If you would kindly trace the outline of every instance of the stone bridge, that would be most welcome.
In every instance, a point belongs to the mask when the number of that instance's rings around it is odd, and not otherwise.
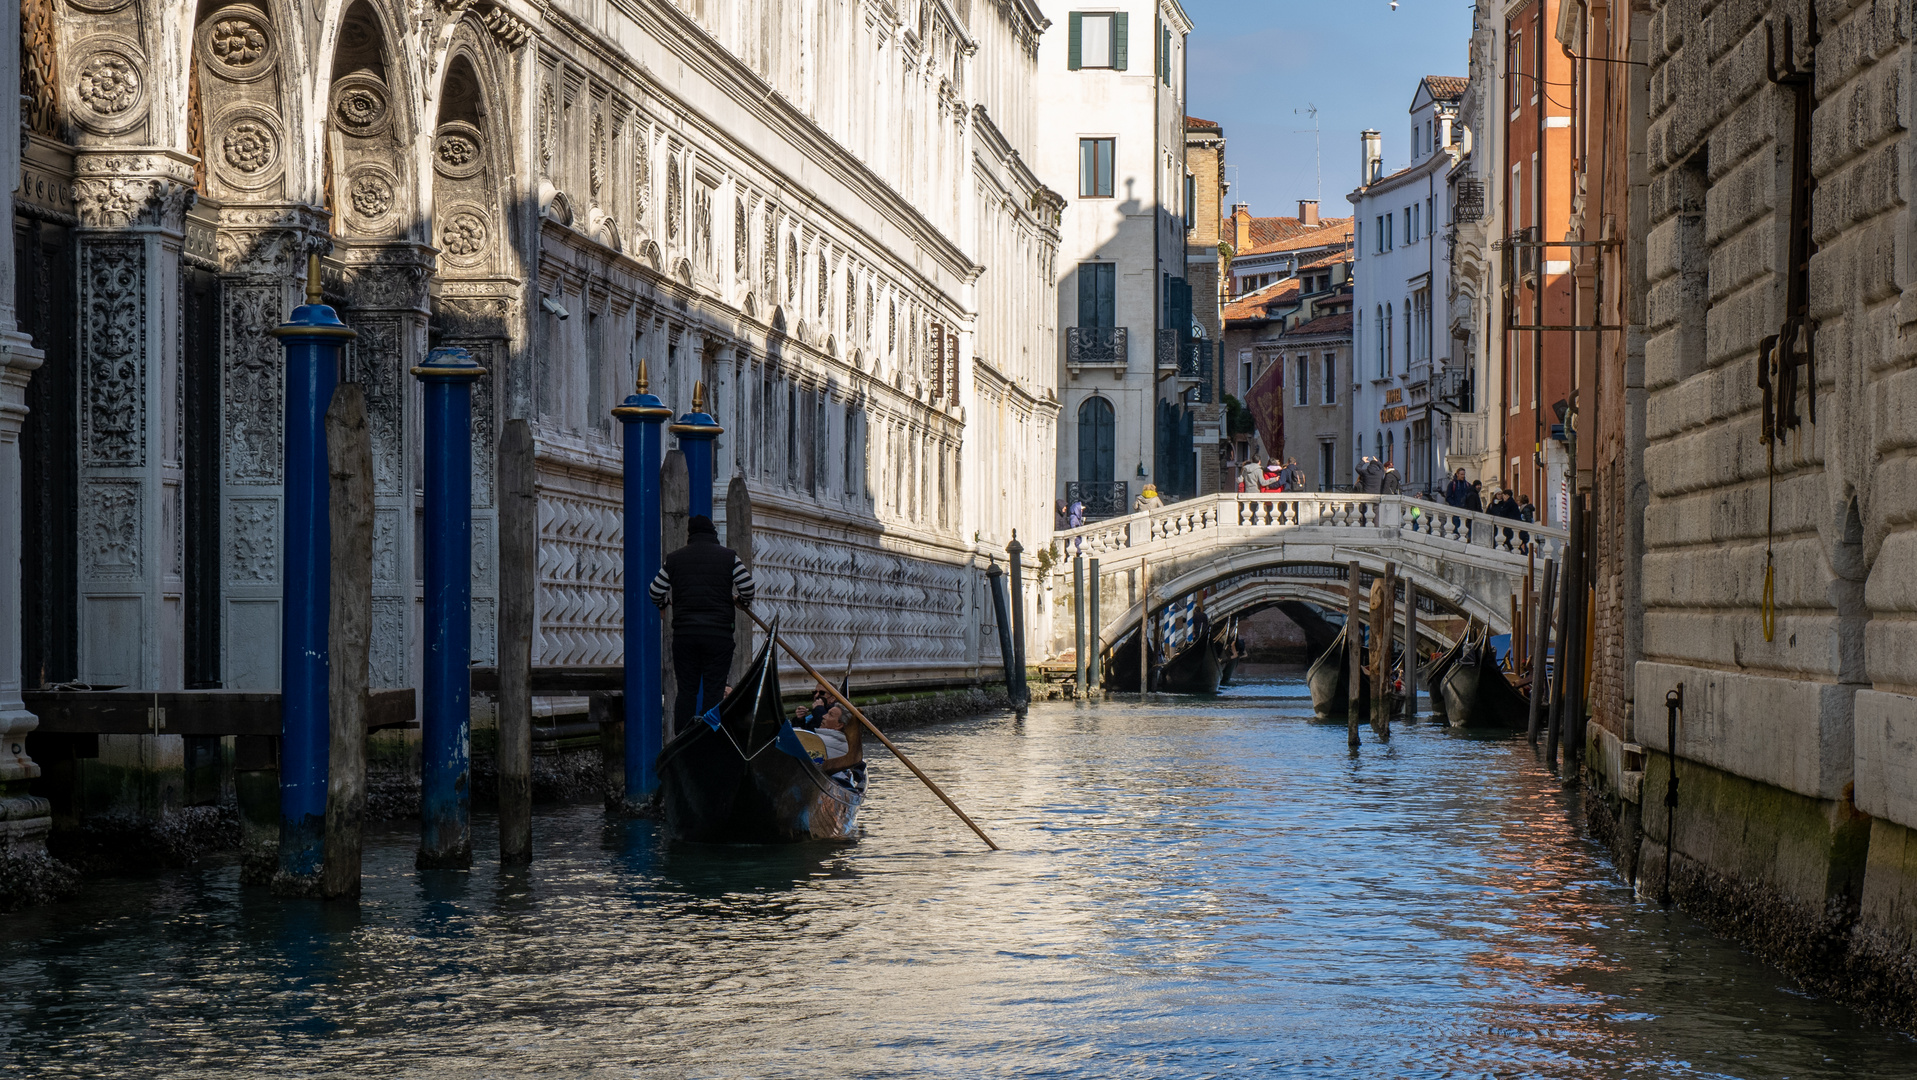
[[[1390,562],[1400,577],[1417,585],[1425,615],[1472,617],[1501,633],[1510,631],[1510,598],[1521,591],[1527,570],[1560,557],[1568,536],[1564,528],[1517,523],[1409,497],[1331,493],[1292,495],[1223,493],[1054,533],[1048,550],[1050,595],[1056,599],[1049,654],[1060,657],[1073,651],[1073,557],[1099,560],[1099,639],[1106,647],[1130,635],[1141,621],[1140,569],[1148,565],[1153,618],[1191,598],[1200,598],[1214,623],[1286,600],[1302,600],[1342,613],[1350,562],[1360,563],[1362,588]],[[1433,639],[1444,640],[1441,625],[1427,628]]]

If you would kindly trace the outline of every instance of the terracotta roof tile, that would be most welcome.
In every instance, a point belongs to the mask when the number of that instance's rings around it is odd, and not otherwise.
[[[1302,264],[1299,270],[1327,268],[1352,261],[1351,252],[1347,249],[1331,253],[1313,261]]]
[[[1434,99],[1441,101],[1452,101],[1461,98],[1467,90],[1469,81],[1467,77],[1453,76],[1428,75],[1422,80]]]
[[[1296,302],[1302,283],[1294,277],[1278,281],[1235,299],[1224,308],[1225,321],[1262,319],[1268,317],[1268,309],[1273,306],[1283,306]]]
[[[1243,256],[1304,249],[1333,244],[1350,244],[1352,236],[1352,218],[1321,218],[1317,229],[1294,229],[1290,234],[1260,243],[1255,232],[1253,236],[1254,244],[1251,248],[1238,254]]]
[[[1347,312],[1323,316],[1298,325],[1285,332],[1284,337],[1319,336],[1333,334],[1350,334],[1352,324],[1352,314]]]
[[[1222,131],[1221,125],[1216,122],[1187,115],[1186,120],[1186,130],[1203,130]]]

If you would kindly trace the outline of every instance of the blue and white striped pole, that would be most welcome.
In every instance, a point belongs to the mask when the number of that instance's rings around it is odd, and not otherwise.
[[[329,477],[324,419],[336,386],[344,343],[356,336],[321,299],[318,255],[309,258],[307,303],[294,309],[288,322],[272,330],[285,349],[284,580],[281,655],[280,864],[274,887],[282,892],[317,893],[322,869],[330,732],[328,688],[329,658],[328,644],[331,570]]]
[[[470,868],[472,860],[470,826],[471,454],[471,386],[487,373],[463,348],[433,348],[424,364],[410,370],[424,385],[424,516],[425,638],[421,720],[422,750],[421,844],[415,864],[420,868]]]
[[[656,759],[663,746],[661,618],[647,591],[661,564],[661,502],[662,424],[673,416],[670,408],[648,391],[647,366],[641,360],[634,392],[611,412],[624,426],[624,622],[625,800],[629,807],[642,804],[657,791]]]

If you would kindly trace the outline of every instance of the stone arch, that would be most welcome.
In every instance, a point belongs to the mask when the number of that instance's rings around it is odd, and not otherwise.
[[[511,251],[505,208],[499,193],[507,178],[501,156],[505,141],[492,104],[499,96],[485,74],[491,69],[475,40],[467,39],[468,31],[462,26],[444,68],[431,146],[433,225],[429,242],[439,250],[439,276],[444,279],[494,276],[508,271]]]
[[[300,44],[270,0],[198,0],[188,43],[186,145],[199,159],[195,178],[201,196],[226,204],[291,200],[303,195],[303,146],[288,134],[297,131],[300,102],[284,72],[287,56],[296,54]]]
[[[396,59],[395,40],[384,14],[369,0],[353,0],[344,10],[334,45],[333,61],[325,108],[326,202],[333,215],[333,235],[361,245],[416,237],[420,231],[416,184],[411,170],[414,117],[405,69]]]

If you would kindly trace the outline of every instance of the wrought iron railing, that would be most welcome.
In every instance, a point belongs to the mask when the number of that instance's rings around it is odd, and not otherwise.
[[[1202,378],[1202,369],[1200,355],[1201,341],[1186,339],[1178,350],[1177,359],[1177,379],[1197,382]]]
[[[1178,366],[1178,354],[1179,332],[1173,329],[1159,329],[1156,336],[1155,367],[1160,370],[1172,370]]]
[[[1126,327],[1072,327],[1067,329],[1067,363],[1073,365],[1126,365],[1128,350],[1128,333]]]
[[[1131,513],[1128,481],[1118,480],[1114,481],[1071,481],[1066,483],[1066,499],[1068,507],[1079,500],[1084,503],[1086,522],[1095,521]]]

